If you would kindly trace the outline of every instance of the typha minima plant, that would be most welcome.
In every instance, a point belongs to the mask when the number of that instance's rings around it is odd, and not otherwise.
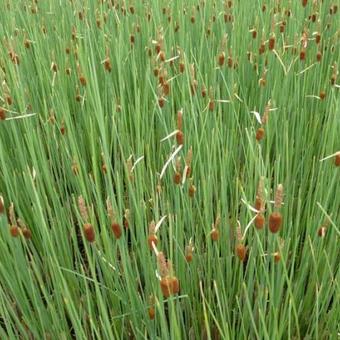
[[[255,208],[258,212],[256,215],[254,222],[256,229],[263,229],[265,223],[265,219],[263,214],[265,210],[265,206],[264,187],[264,177],[260,177],[260,179],[258,185],[256,197],[255,202]]]
[[[210,236],[213,242],[214,241],[218,241],[220,235],[219,230],[220,221],[221,221],[220,215],[217,215],[217,216],[214,223],[212,224],[212,228],[210,232]]]
[[[209,100],[208,107],[209,111],[212,111],[210,112],[214,111],[215,106],[215,102],[214,100],[212,87],[210,87],[209,92]]]
[[[123,222],[125,229],[128,229],[129,227],[131,216],[131,214],[130,209],[126,208],[124,211],[124,217]]]
[[[109,49],[107,46],[106,51],[106,56],[104,60],[102,62],[103,66],[104,64],[104,68],[107,72],[111,72],[112,68],[111,59],[110,61],[109,53]]]
[[[241,262],[243,262],[246,260],[247,254],[247,249],[245,245],[244,244],[244,237],[243,237],[240,223],[238,221],[238,225],[236,229],[237,243],[235,249],[235,253]]]
[[[194,249],[192,241],[192,240],[190,237],[189,243],[185,248],[185,258],[188,263],[192,262]]]
[[[92,225],[89,221],[88,207],[86,206],[84,198],[80,195],[78,198],[78,206],[80,214],[82,218],[83,225],[83,229],[84,237],[85,237],[87,241],[91,243],[95,241],[95,231]]]
[[[181,183],[182,177],[181,170],[182,166],[181,165],[181,158],[179,157],[177,157],[175,163],[175,173],[173,177],[173,180],[176,185],[182,184]]]
[[[192,183],[192,179],[190,179],[190,182],[188,190],[188,194],[190,198],[193,198],[195,194],[197,189],[196,190],[196,186]]]
[[[190,83],[191,95],[194,96],[196,94],[198,83],[196,79],[195,73],[195,69],[194,64],[190,64],[190,69],[191,85]]]
[[[319,96],[320,100],[324,100],[326,96],[326,92],[323,90],[321,90],[319,94]]]
[[[5,119],[6,121],[6,111],[2,108],[0,106],[0,120],[4,121]]]
[[[227,34],[224,34],[224,35],[221,42],[220,52],[219,52],[217,60],[218,62],[218,64],[221,68],[224,64],[225,60],[225,52],[224,52],[226,48],[227,44]]]
[[[116,215],[113,209],[110,198],[108,197],[106,201],[106,204],[107,212],[111,225],[111,229],[116,239],[120,239],[122,235],[122,230],[121,226],[117,220]]]
[[[21,219],[17,219],[17,222],[21,229],[21,232],[25,239],[30,240],[32,237],[32,233],[30,229]]]
[[[173,269],[172,262],[166,259],[164,253],[158,251],[156,246],[153,243],[153,249],[157,258],[158,268],[159,268],[160,282],[160,286],[163,296],[167,298],[178,293],[180,289],[179,282],[178,278],[176,277]]]
[[[153,250],[153,244],[157,247],[158,239],[156,235],[156,224],[154,220],[152,220],[149,224],[148,244],[150,250]]]
[[[178,129],[176,136],[176,140],[178,145],[183,145],[184,143],[184,134],[182,130],[183,126],[183,111],[181,110],[177,112],[177,131]]]
[[[334,163],[336,167],[339,167],[340,165],[340,151],[336,153],[334,159]]]
[[[282,216],[280,211],[283,199],[283,185],[279,184],[276,190],[274,205],[274,212],[271,213],[269,217],[269,229],[272,233],[276,233],[281,229],[282,223]]]
[[[14,207],[13,201],[10,205],[8,213],[9,217],[10,227],[10,233],[12,237],[18,237],[20,234],[20,229],[18,226],[17,221],[15,216]]]
[[[321,237],[325,237],[327,230],[330,224],[330,223],[329,219],[325,219],[318,229],[317,232],[318,236]]]
[[[154,320],[155,316],[155,298],[153,294],[152,293],[149,297],[149,302],[148,315],[150,320]]]
[[[193,154],[192,151],[192,146],[190,146],[190,147],[185,158],[185,167],[183,173],[183,177],[187,178],[191,176],[192,172],[192,168],[191,166]]]
[[[275,34],[273,33],[272,32],[268,42],[268,48],[270,51],[274,50],[275,46]]]

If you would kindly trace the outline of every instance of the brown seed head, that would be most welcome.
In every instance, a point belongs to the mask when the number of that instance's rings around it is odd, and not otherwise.
[[[0,107],[0,120],[5,120],[6,118],[6,113],[4,109]]]
[[[173,177],[173,180],[176,185],[179,185],[181,182],[182,177],[180,172],[176,171]]]
[[[214,226],[210,233],[211,238],[213,241],[217,241],[219,238],[219,230],[216,228]]]
[[[280,212],[273,212],[269,217],[269,228],[272,233],[276,233],[281,229],[282,221],[282,216]]]
[[[256,229],[260,230],[263,229],[265,223],[265,219],[263,215],[263,214],[259,213],[261,214],[257,214],[254,222]]]
[[[263,139],[265,135],[265,131],[264,128],[261,127],[257,129],[256,134],[256,140],[259,141]]]
[[[334,159],[334,163],[336,167],[339,167],[340,165],[340,151],[338,152],[337,152]]]
[[[191,184],[189,187],[188,191],[189,197],[192,197],[190,198],[194,197],[195,193],[196,193],[196,189],[195,185]]]
[[[279,252],[275,252],[274,255],[274,262],[276,263],[280,262],[281,258],[281,256]]]
[[[30,229],[29,228],[25,226],[25,227],[22,228],[22,233],[25,239],[31,239],[32,237],[32,233]]]
[[[155,309],[152,305],[150,308],[149,306],[148,312],[149,318],[150,320],[154,320],[155,316]]]
[[[122,230],[120,224],[116,222],[113,222],[111,225],[112,232],[114,233],[116,239],[120,239],[122,234]]]
[[[176,134],[176,140],[178,145],[183,145],[184,143],[184,133],[182,131],[178,131]]]
[[[221,52],[218,57],[218,62],[219,66],[223,66],[225,61],[225,53],[223,52]]]
[[[268,46],[269,50],[273,50],[275,47],[275,35],[272,35],[269,39]]]
[[[153,248],[153,243],[156,247],[157,246],[158,240],[157,236],[154,234],[150,234],[148,237],[148,245],[150,250],[154,249]]]
[[[246,258],[247,252],[247,250],[245,246],[241,243],[237,244],[235,251],[237,256],[240,260],[240,261],[244,262]]]
[[[83,229],[84,235],[87,241],[91,243],[95,241],[95,232],[93,227],[90,223],[86,223],[83,225]]]
[[[11,225],[10,228],[10,233],[12,237],[18,237],[20,234],[20,230],[18,226],[16,225]]]

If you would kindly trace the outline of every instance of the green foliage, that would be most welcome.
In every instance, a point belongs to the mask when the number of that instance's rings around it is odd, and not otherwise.
[[[264,1],[135,1],[18,1],[2,0],[0,15],[1,48],[0,53],[0,111],[0,151],[0,192],[6,209],[0,215],[0,338],[19,339],[112,339],[116,338],[185,339],[262,339],[337,338],[339,334],[340,297],[339,276],[340,197],[339,168],[335,164],[336,153],[340,150],[339,79],[337,71],[340,20],[335,1],[296,1]],[[164,297],[160,286],[156,251],[148,248],[149,224],[164,217],[157,233],[157,247],[174,265],[168,274],[179,279],[180,293]],[[252,209],[262,177],[265,228],[257,230],[252,222],[256,214]],[[284,220],[278,233],[270,233],[268,226],[269,214],[279,210]],[[183,132],[184,144],[167,168],[163,168],[177,147],[176,128]],[[274,208],[275,191],[279,184],[283,185],[283,204]],[[83,231],[86,222],[94,228],[95,242],[88,242]],[[122,235],[118,240],[110,228],[113,221],[121,225]],[[246,247],[247,257],[241,262],[239,250],[237,244]],[[190,163],[191,174],[183,181],[184,166]],[[193,249],[191,263],[186,260],[190,239]],[[275,35],[275,48],[269,51],[268,40]],[[214,242],[210,234],[214,226],[220,233]],[[255,136],[261,126],[265,136],[259,141]],[[180,176],[181,184],[173,183],[176,169]],[[177,117],[180,109],[183,113],[181,127]],[[85,206],[79,208],[78,199],[82,195]],[[150,308],[154,308],[155,319],[149,319]],[[258,53],[262,42],[265,46],[264,54]],[[19,237],[10,236],[15,230],[19,230]],[[107,200],[113,208],[108,213]],[[192,148],[192,161],[187,159]]]

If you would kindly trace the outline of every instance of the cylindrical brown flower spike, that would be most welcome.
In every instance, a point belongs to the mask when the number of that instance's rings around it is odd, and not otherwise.
[[[189,187],[188,192],[190,198],[193,198],[196,192],[196,188],[194,184],[193,186],[192,182]]]
[[[336,153],[334,161],[335,166],[339,167],[340,165],[340,151]]]
[[[218,62],[219,66],[223,66],[225,61],[225,53],[223,52],[221,52],[218,57]]]
[[[32,238],[32,234],[31,230],[27,227],[23,227],[25,228],[22,228],[22,233],[25,238],[26,239],[30,239]]]
[[[17,222],[21,228],[22,235],[23,235],[25,239],[31,239],[32,237],[32,233],[30,229],[29,229],[21,219],[18,219]]]
[[[115,214],[113,210],[111,202],[109,198],[109,196],[106,200],[106,207],[107,213],[110,219],[111,223],[111,227],[112,231],[118,241],[122,235],[122,229],[120,225],[115,219]]]
[[[240,243],[238,244],[237,245],[235,251],[237,256],[240,260],[240,261],[244,262],[246,258],[247,254],[247,248],[243,245],[245,244]]]
[[[173,273],[172,265],[170,261],[166,261],[164,254],[162,252],[158,252],[157,257],[159,268],[161,278],[160,283],[161,290],[164,297],[167,298],[171,295],[177,294],[179,291],[179,281],[175,275]],[[155,246],[154,245],[155,253],[157,250]]]
[[[90,223],[86,223],[83,225],[83,229],[84,235],[87,240],[87,241],[91,243],[95,241],[95,232],[93,227]]]
[[[6,113],[4,109],[0,107],[0,120],[5,120],[6,118]]]
[[[111,228],[113,233],[114,234],[116,239],[120,239],[122,234],[122,230],[120,224],[116,222],[114,222],[111,224]]]
[[[282,223],[282,216],[280,212],[277,211],[272,213],[271,214],[269,217],[269,228],[272,233],[276,233],[280,230]]]
[[[148,245],[151,250],[153,249],[153,243],[155,247],[156,245],[157,247],[158,239],[156,235],[155,227],[156,227],[155,221],[151,221],[149,225],[149,232],[148,241]]]
[[[260,213],[256,215],[254,223],[256,228],[260,230],[261,229],[263,229],[265,223],[265,219],[263,214]]]
[[[283,198],[283,188],[282,184],[279,184],[276,190],[274,208],[275,206],[276,211],[272,212],[270,216],[269,217],[269,228],[272,233],[276,233],[281,229],[282,221],[282,216],[280,212],[278,211],[281,207]]]
[[[18,226],[16,225],[11,225],[10,228],[10,233],[12,237],[18,237],[20,234],[20,230]]]
[[[213,241],[217,241],[219,238],[219,232],[218,228],[220,223],[220,218],[219,214],[216,218],[215,222],[212,226],[212,229],[210,233],[211,238]]]
[[[155,302],[155,299],[153,295],[150,295],[149,300],[150,308],[149,306],[148,312],[149,318],[150,320],[154,320],[155,316],[155,310],[154,306]]]
[[[281,257],[280,252],[276,252],[272,255],[274,255],[274,259],[275,263],[278,263],[281,259]]]
[[[264,128],[260,127],[256,132],[256,140],[259,141],[263,139],[265,135],[265,132]]]
[[[269,50],[273,50],[275,47],[275,35],[273,34],[269,39],[268,46]]]
[[[185,251],[185,257],[187,262],[189,263],[191,262],[193,258],[193,254],[194,248],[192,243],[192,239],[190,239],[189,244],[186,246]]]

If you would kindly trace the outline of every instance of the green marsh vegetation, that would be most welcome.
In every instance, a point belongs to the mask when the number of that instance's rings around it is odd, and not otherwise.
[[[340,23],[337,2],[332,0],[274,1],[63,1],[2,1],[0,15],[0,255],[0,339],[8,339],[205,339],[336,339],[339,335],[340,295],[339,278],[340,194],[339,179],[340,154],[339,63]]]

